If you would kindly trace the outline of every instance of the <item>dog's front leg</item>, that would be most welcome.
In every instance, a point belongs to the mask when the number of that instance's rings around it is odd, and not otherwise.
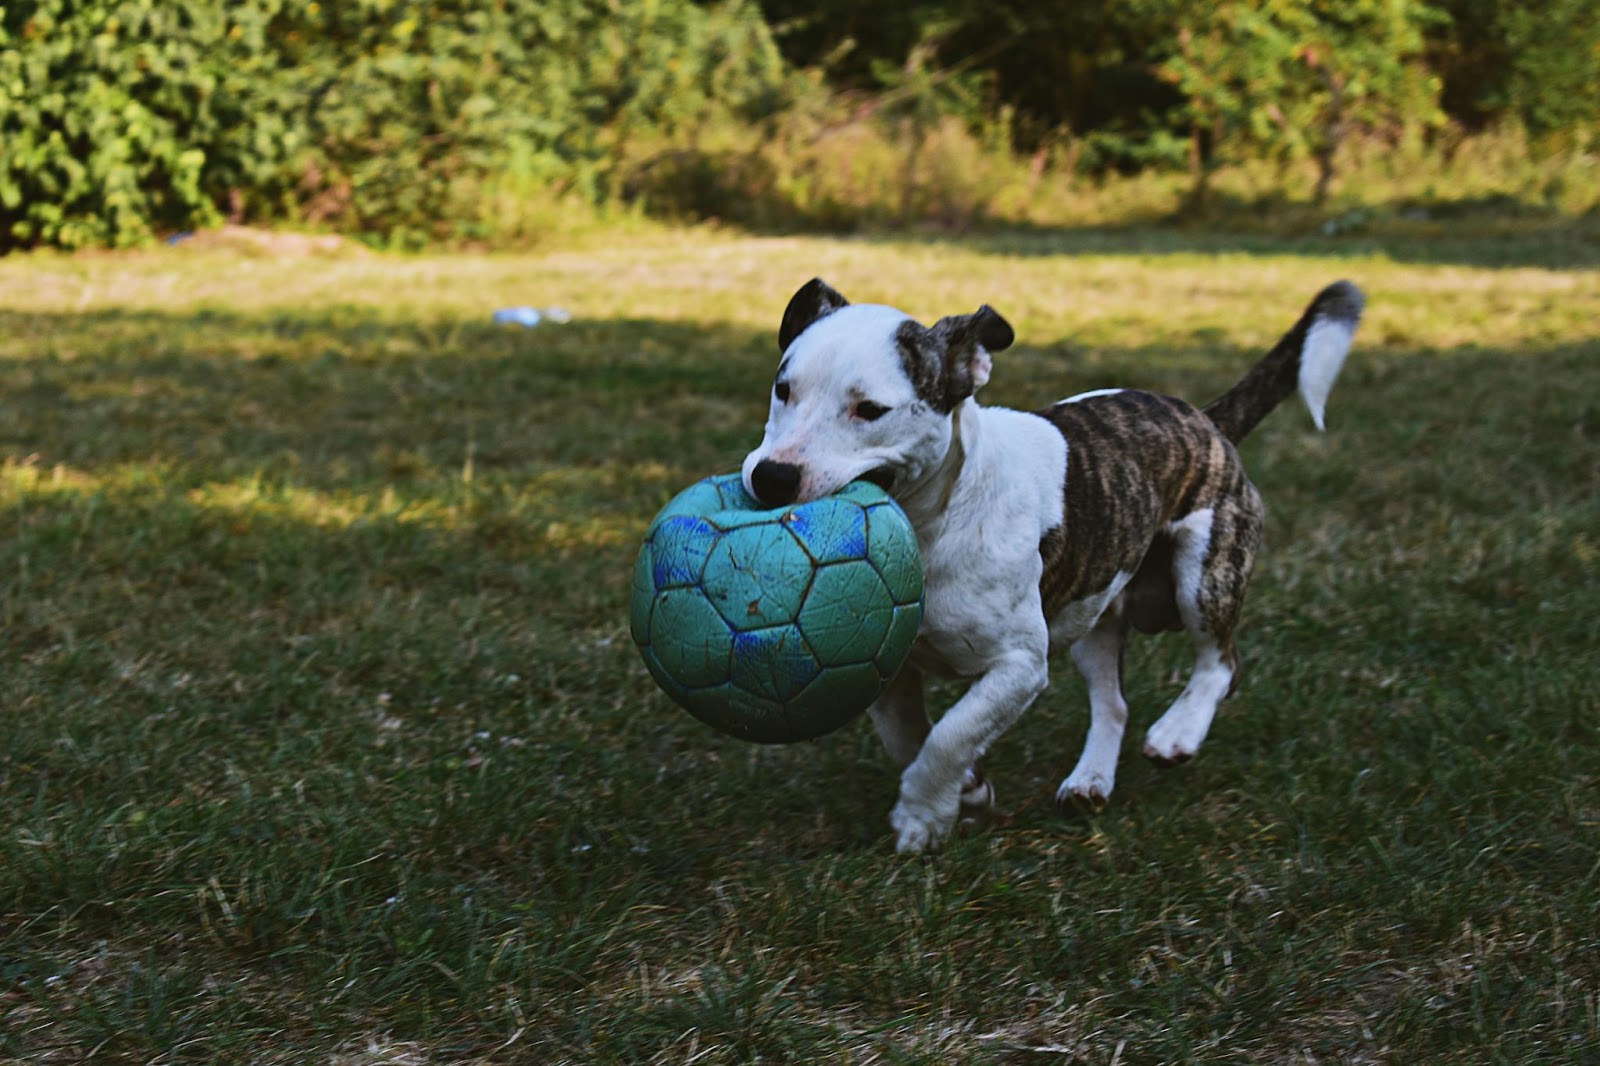
[[[899,800],[890,818],[897,835],[897,851],[919,853],[939,844],[954,827],[961,808],[962,794],[969,770],[994,739],[1010,726],[1044,689],[1048,679],[1047,638],[1038,641],[1039,647],[1009,651],[1000,656],[929,732],[919,752],[903,774]]]
[[[922,670],[907,663],[869,710],[874,726],[888,754],[903,769],[915,760],[931,730],[925,703]],[[960,802],[960,816],[975,823],[987,817],[994,804],[994,789],[975,762],[964,771]]]

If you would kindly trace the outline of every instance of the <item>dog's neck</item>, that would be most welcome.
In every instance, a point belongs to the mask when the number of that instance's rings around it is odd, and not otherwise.
[[[977,401],[969,398],[951,411],[951,434],[949,447],[936,465],[897,496],[897,501],[919,531],[948,511],[952,496],[966,467],[969,455],[977,443]]]

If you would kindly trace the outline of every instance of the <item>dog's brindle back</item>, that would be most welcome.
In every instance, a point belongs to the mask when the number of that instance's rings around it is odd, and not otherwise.
[[[1234,447],[1205,414],[1180,399],[1137,390],[1121,390],[1062,402],[1037,413],[1059,429],[1068,443],[1063,523],[1047,532],[1039,545],[1044,568],[1039,589],[1047,620],[1068,605],[1109,587],[1120,572],[1134,574],[1121,595],[1121,614],[1126,623],[1146,633],[1185,628],[1173,577],[1174,523],[1201,510],[1212,512],[1199,604],[1205,626],[1217,639],[1227,660],[1236,662],[1232,640],[1237,596],[1220,594],[1223,588],[1239,586],[1249,573],[1258,544],[1263,508]]]

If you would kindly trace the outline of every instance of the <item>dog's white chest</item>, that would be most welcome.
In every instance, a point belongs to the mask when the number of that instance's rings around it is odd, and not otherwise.
[[[930,576],[923,625],[912,651],[913,661],[919,666],[939,676],[969,678],[979,676],[991,666],[997,646],[1004,645],[1013,604],[1010,597],[995,594],[996,589],[985,595],[962,587],[959,583],[939,585],[937,577]]]
[[[1066,445],[1055,428],[1035,416],[1002,409],[978,409],[983,423],[969,446],[968,464],[944,511],[917,524],[924,565],[926,602],[923,626],[913,653],[918,665],[936,673],[965,677],[981,675],[1005,652],[1043,637],[1043,615],[1038,592],[1042,563],[1038,547],[1043,533],[1061,522]]]

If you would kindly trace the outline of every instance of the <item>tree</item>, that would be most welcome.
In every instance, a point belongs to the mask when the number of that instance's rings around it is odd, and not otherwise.
[[[1554,136],[1570,140],[1593,134],[1600,119],[1600,23],[1589,0],[1437,0],[1444,17],[1428,29],[1429,66],[1443,79],[1442,105],[1453,120],[1470,129],[1479,129],[1505,118],[1515,118],[1536,140]]]
[[[1511,59],[1505,100],[1535,138],[1560,133],[1592,133],[1600,121],[1600,23],[1591,0],[1550,0],[1536,4],[1504,4],[1498,14]]]
[[[1178,26],[1173,53],[1162,66],[1163,73],[1185,96],[1194,139],[1195,201],[1202,208],[1212,172],[1224,163],[1258,154],[1287,159],[1312,157],[1319,171],[1313,199],[1324,202],[1335,179],[1340,147],[1353,132],[1394,134],[1405,128],[1437,124],[1439,83],[1422,62],[1424,28],[1439,16],[1422,0],[1232,0],[1214,5],[1198,2],[1186,7]]]

